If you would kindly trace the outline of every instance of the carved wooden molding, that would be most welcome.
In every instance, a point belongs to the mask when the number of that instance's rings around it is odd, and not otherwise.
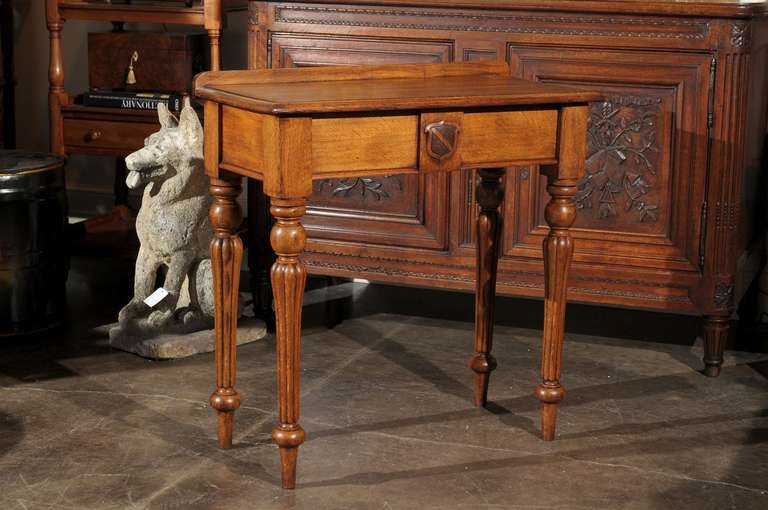
[[[351,8],[347,7],[278,5],[275,9],[275,21],[283,23],[402,29],[467,31],[480,32],[521,33],[584,36],[630,37],[703,40],[711,33],[709,23],[705,21],[672,19],[640,18],[578,17],[500,14],[480,12],[469,14],[452,11],[431,11],[376,8]],[[606,28],[616,24],[637,26],[638,30],[621,30]],[[445,23],[418,21],[424,18],[434,18],[447,21]],[[649,31],[647,27],[656,27],[674,30]],[[352,18],[348,15],[366,16],[370,19]],[[575,25],[593,25],[589,28],[579,28]],[[376,19],[402,17],[404,20]],[[535,26],[534,23],[562,26]],[[417,18],[409,22],[407,18]]]
[[[314,268],[347,271],[359,274],[367,272],[387,275],[461,282],[472,286],[475,281],[475,277],[435,272],[419,272],[403,270],[393,267],[369,266],[342,264],[318,261],[309,259],[305,261],[308,268]],[[616,289],[608,287],[598,288],[568,286],[568,293],[576,292],[583,294],[621,297],[660,302],[675,302],[691,304],[690,299],[686,296],[662,295]],[[545,284],[537,282],[524,282],[505,279],[499,279],[496,285],[521,288],[543,289]],[[515,274],[514,272],[500,271],[500,276],[507,274]]]
[[[717,202],[715,206],[715,226],[717,230],[729,230],[733,231],[736,230],[737,220],[737,205],[732,203],[725,203]]]
[[[484,60],[493,60],[497,58],[498,54],[498,50],[494,49],[474,48],[464,48],[463,53],[463,61],[468,62]]]
[[[571,274],[568,279],[589,282],[597,282],[605,284],[656,287],[656,284],[647,280],[633,279],[623,279],[599,277],[586,274]],[[435,267],[434,261],[424,262],[414,259],[410,259],[394,257],[366,255],[364,260],[369,260],[387,263],[411,264]],[[357,256],[348,253],[329,250],[316,251],[308,247],[303,253],[310,254],[347,258],[354,258]],[[530,277],[543,278],[545,274],[541,271],[526,271],[518,270],[500,269],[499,272],[508,275],[514,275],[522,277]],[[464,270],[473,268],[473,266],[441,262],[440,267],[448,269]],[[663,284],[668,288],[673,288],[685,290],[689,289],[688,285],[671,282]],[[338,268],[353,267],[352,265],[343,264],[339,264]]]
[[[342,36],[326,34],[276,34],[270,32],[268,38],[269,54],[276,53],[273,63],[273,67],[293,67],[306,65],[331,64],[332,62],[324,59],[334,55],[348,63],[374,63],[379,56],[391,56],[396,53],[400,58],[418,63],[435,63],[451,61],[454,49],[452,42],[428,40],[416,41],[400,38],[358,37],[346,35]],[[316,41],[327,41],[327,45],[320,47],[311,44]]]
[[[259,24],[259,5],[255,2],[249,2],[248,7],[249,25],[253,26]]]
[[[751,46],[751,25],[746,22],[740,22],[731,24],[731,37],[730,41],[732,46],[735,48],[747,48]]]
[[[720,106],[714,111],[715,119],[711,137],[719,142],[712,145],[711,170],[709,189],[709,207],[708,232],[706,239],[708,256],[705,262],[705,270],[715,275],[735,275],[737,270],[736,238],[738,229],[738,220],[741,214],[740,207],[745,156],[743,148],[744,141],[739,134],[746,122],[748,111],[747,97],[739,89],[749,82],[750,70],[750,54],[742,52],[727,52],[717,63],[716,89],[721,101],[716,98],[715,104]],[[733,307],[732,298],[726,299],[725,289],[731,282],[724,286],[721,282],[716,285],[716,289],[712,298],[717,308]],[[746,27],[747,23],[735,23],[741,38],[741,27]]]
[[[732,303],[734,292],[734,286],[731,284],[719,283],[721,284],[716,285],[714,295],[714,304],[718,307],[727,307],[732,305]]]

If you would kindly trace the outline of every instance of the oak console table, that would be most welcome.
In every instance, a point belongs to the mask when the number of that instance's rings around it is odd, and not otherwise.
[[[382,0],[250,1],[250,68],[276,68],[355,64],[394,64],[491,60],[507,61],[512,76],[543,82],[575,85],[602,92],[603,98],[590,104],[586,169],[575,197],[580,213],[571,232],[578,243],[568,287],[572,301],[702,315],[706,374],[719,374],[729,321],[745,290],[758,274],[763,256],[760,177],[766,106],[767,2],[730,0]],[[474,286],[474,216],[477,205],[471,193],[471,170],[452,174],[370,175],[363,177],[331,177],[316,181],[304,222],[309,234],[305,260],[311,274],[364,278],[381,282],[469,290]],[[542,298],[544,273],[540,245],[548,230],[544,216],[546,185],[536,165],[520,165],[506,172],[498,293]],[[251,214],[254,247],[267,236],[268,208],[263,198],[257,214]],[[255,283],[265,282],[271,257],[264,245],[259,256],[250,257]],[[249,188],[249,202],[260,202],[259,183]]]
[[[219,444],[224,448],[231,446],[234,412],[241,402],[235,387],[238,283],[243,247],[237,233],[242,217],[237,201],[243,176],[262,181],[276,222],[271,231],[271,245],[278,257],[271,270],[276,316],[279,423],[272,435],[280,450],[283,488],[295,487],[297,453],[306,436],[299,422],[301,309],[307,271],[301,257],[307,237],[302,224],[307,198],[312,194],[313,180],[332,178],[359,178],[385,171],[391,175],[444,175],[467,167],[478,171],[476,195],[480,210],[477,220],[475,353],[469,364],[475,375],[475,404],[485,406],[490,373],[496,366],[491,350],[500,227],[498,210],[504,196],[502,181],[505,167],[536,164],[547,177],[549,201],[544,210],[549,232],[544,240],[545,287],[542,380],[535,393],[541,404],[543,439],[554,439],[557,408],[565,393],[559,381],[564,328],[567,275],[574,246],[568,231],[575,219],[577,183],[584,170],[588,102],[598,99],[597,93],[510,78],[508,67],[502,63],[476,63],[472,64],[341,67],[327,69],[209,72],[197,76],[194,93],[205,100],[205,169],[211,180],[211,217],[216,235],[211,245],[216,311],[216,388],[210,403],[218,412]]]

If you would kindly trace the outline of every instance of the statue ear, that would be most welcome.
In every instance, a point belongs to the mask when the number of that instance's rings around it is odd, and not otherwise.
[[[168,109],[166,103],[158,102],[157,108],[158,112],[158,116],[161,127],[164,129],[175,127],[176,125],[175,119]]]
[[[184,137],[193,145],[201,145],[203,140],[203,128],[195,111],[192,107],[188,99],[185,99],[185,103],[180,115],[179,127]]]

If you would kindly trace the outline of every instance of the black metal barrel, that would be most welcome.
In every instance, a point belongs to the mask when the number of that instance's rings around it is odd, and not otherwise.
[[[66,282],[69,266],[69,258],[67,236],[67,206],[63,171],[64,159],[50,154],[15,151],[0,151],[0,336],[35,333],[59,325],[64,321],[66,306]]]

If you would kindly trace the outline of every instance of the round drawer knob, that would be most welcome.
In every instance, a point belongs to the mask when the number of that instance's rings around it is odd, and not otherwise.
[[[98,140],[102,137],[102,133],[100,130],[96,129],[90,129],[85,135],[85,141],[90,142]]]

